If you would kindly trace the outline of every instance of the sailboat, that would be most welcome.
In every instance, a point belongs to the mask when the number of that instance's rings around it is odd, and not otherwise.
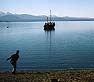
[[[51,19],[51,9],[50,11],[50,21],[48,21],[48,16],[47,19],[47,23],[44,24],[44,30],[47,31],[55,30],[54,26],[55,28],[55,22],[52,22]]]

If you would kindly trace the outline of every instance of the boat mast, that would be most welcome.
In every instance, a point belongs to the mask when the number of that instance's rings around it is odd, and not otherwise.
[[[51,9],[50,11],[50,23],[51,21]]]
[[[48,16],[47,18],[47,24],[48,22]]]

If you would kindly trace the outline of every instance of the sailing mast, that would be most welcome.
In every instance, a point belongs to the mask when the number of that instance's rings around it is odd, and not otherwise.
[[[55,30],[54,25],[55,27],[55,22],[50,22],[52,21],[51,18],[51,9],[50,12],[50,19],[48,23],[48,17],[47,19],[47,23],[45,23],[44,28],[44,30],[51,31],[51,30]]]
[[[51,9],[50,11],[50,23],[51,21]]]
[[[48,22],[48,16],[47,18],[47,24]]]

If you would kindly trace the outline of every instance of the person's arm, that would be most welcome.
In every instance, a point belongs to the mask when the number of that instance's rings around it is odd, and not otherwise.
[[[14,55],[10,55],[12,56],[6,59],[7,61],[10,60],[10,59],[15,57],[15,54],[12,54]]]
[[[11,59],[11,57],[10,57],[6,59],[7,61]]]

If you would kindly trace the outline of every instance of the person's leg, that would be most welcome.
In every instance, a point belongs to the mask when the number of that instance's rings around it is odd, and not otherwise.
[[[16,70],[16,63],[12,64],[13,66],[12,73],[15,74]]]
[[[14,69],[14,75],[16,71],[16,64],[15,62]]]
[[[12,73],[14,73],[14,67],[13,65]]]

